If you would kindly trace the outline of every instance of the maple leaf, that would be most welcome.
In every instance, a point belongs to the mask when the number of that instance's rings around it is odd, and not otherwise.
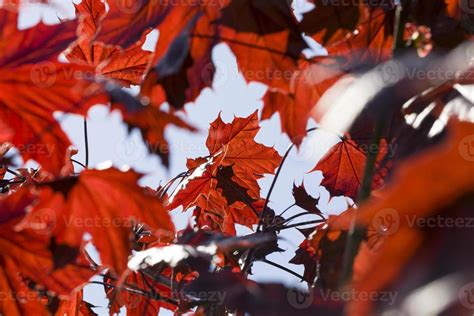
[[[89,65],[95,67],[97,73],[106,77],[117,80],[127,87],[133,84],[140,84],[150,65],[153,56],[153,52],[145,51],[141,48],[146,40],[146,33],[135,43],[131,45],[124,50],[119,46],[109,46],[104,43],[95,40],[97,33],[101,28],[101,22],[105,15],[105,4],[99,1],[89,0],[84,0],[79,4],[75,4],[76,12],[81,18],[78,28],[78,33],[79,37],[76,43],[67,55],[68,60],[75,63]]]
[[[139,222],[147,224],[163,241],[173,237],[174,227],[168,215],[164,210],[160,201],[137,185],[140,175],[132,171],[122,172],[113,168],[102,170],[86,170],[77,177],[71,177],[47,183],[42,183],[39,187],[39,202],[35,205],[34,210],[47,210],[52,217],[57,219],[47,233],[54,235],[58,242],[73,247],[79,247],[86,232],[92,236],[92,241],[99,251],[103,265],[113,268],[116,273],[120,273],[124,271],[131,248],[131,233],[133,225]]]
[[[420,218],[426,218],[436,214],[470,192],[473,185],[473,178],[468,176],[473,172],[472,156],[469,151],[471,145],[469,138],[474,132],[472,123],[462,122],[451,120],[450,125],[450,133],[448,139],[437,146],[434,146],[407,160],[396,169],[389,185],[380,191],[377,198],[373,198],[364,203],[357,212],[357,221],[363,227],[378,223],[380,219],[385,219],[386,226],[378,225],[379,232],[386,235],[384,241],[376,252],[370,254],[369,258],[364,258],[366,266],[359,275],[354,276],[358,281],[354,285],[356,291],[377,291],[386,286],[398,276],[401,270],[423,244],[425,232],[416,226],[410,225],[407,219],[413,215]],[[371,302],[359,302],[353,301],[349,309],[353,315],[367,314],[371,308]],[[351,220],[354,214],[350,214],[345,220]],[[391,219],[388,223],[387,214],[391,215]],[[356,258],[355,266],[360,258]]]
[[[301,30],[306,33],[311,34],[316,41],[324,46],[336,42],[343,40],[347,34],[353,31],[356,27],[360,17],[359,7],[359,3],[350,3],[349,5],[330,2],[322,0],[314,0],[310,1],[315,5],[314,9],[304,14],[303,19],[300,25]]]
[[[392,43],[393,10],[387,10],[362,4],[340,6],[317,1],[320,5],[312,11],[306,14],[300,26],[312,35],[314,39],[323,44],[328,53],[328,57],[318,57],[299,61],[297,66],[292,69],[288,86],[275,88],[271,85],[264,99],[265,103],[262,115],[262,119],[270,118],[274,112],[279,112],[281,121],[282,131],[288,134],[292,142],[299,146],[306,133],[306,125],[309,118],[314,115],[317,120],[315,107],[326,91],[343,76],[364,67],[372,66],[391,57]],[[335,13],[329,17],[333,23],[324,23],[328,18],[328,12]]]
[[[35,199],[29,188],[24,187],[16,192],[0,198],[1,227],[0,232],[0,247],[2,254],[0,258],[0,286],[2,293],[8,293],[9,297],[0,303],[0,313],[11,315],[22,315],[26,312],[34,311],[39,315],[48,315],[45,303],[39,293],[29,285],[30,281],[40,285],[44,289],[62,296],[67,296],[72,290],[85,284],[96,272],[89,268],[83,257],[78,256],[78,250],[57,244],[46,235],[30,228],[21,228],[26,221],[33,225],[31,218],[44,215],[34,211],[29,214],[30,218],[25,216],[27,209]],[[25,296],[29,299],[20,299]]]
[[[76,293],[72,295],[69,299],[61,301],[57,310],[55,313],[56,316],[74,315],[75,316],[94,316],[98,315],[92,310],[93,305],[83,300],[83,290],[81,290]]]
[[[353,200],[357,199],[358,192],[363,179],[367,153],[353,139],[343,137],[341,141],[331,148],[327,154],[320,160],[312,171],[321,170],[324,177],[321,183],[333,196],[350,196]],[[388,146],[386,142],[382,140],[378,153],[376,165],[376,173],[372,181],[372,189],[379,189],[383,184],[383,179],[387,173],[386,169],[382,166],[381,161],[384,160],[388,152]]]
[[[264,97],[264,107],[262,111],[262,119],[269,119],[274,113],[278,112],[280,116],[282,131],[288,135],[293,143],[299,146],[307,133],[306,128],[308,120],[317,102],[330,87],[342,77],[341,65],[335,60],[328,58],[322,58],[318,57],[308,61],[300,61],[298,68],[291,76],[291,83],[288,90],[276,89],[278,90],[269,89]]]
[[[235,118],[232,123],[224,123],[219,116],[211,125],[206,143],[210,156],[188,161],[188,167],[193,169],[191,173],[178,187],[169,199],[168,209],[173,209],[181,205],[185,210],[193,206],[199,206],[204,212],[210,209],[218,209],[217,213],[224,219],[229,215],[237,222],[250,226],[256,221],[256,213],[260,212],[252,204],[260,199],[260,190],[257,180],[265,174],[272,174],[278,165],[281,158],[274,149],[255,142],[254,139],[259,130],[257,112],[246,118]],[[238,209],[242,212],[245,207],[251,209],[254,214],[245,211],[246,216],[238,217],[231,214],[237,210],[229,207],[241,205]],[[226,205],[225,211],[221,208]]]
[[[152,153],[157,154],[162,160],[163,164],[167,167],[169,166],[169,144],[165,137],[165,130],[168,125],[175,126],[192,132],[197,130],[195,128],[177,116],[172,113],[168,113],[161,110],[153,104],[144,105],[145,101],[143,98],[139,99],[132,96],[114,85],[110,88],[106,88],[112,104],[112,108],[118,108],[122,114],[123,120],[128,126],[130,130],[136,128],[140,130],[143,139],[147,146],[148,150]]]
[[[293,191],[292,191],[295,201],[295,205],[296,205],[311,213],[321,215],[321,211],[319,210],[317,206],[319,199],[320,198],[314,198],[310,195],[307,192],[304,186],[304,184],[299,185],[301,186],[297,186],[294,183],[293,187]]]
[[[289,87],[289,78],[285,75],[296,68],[296,62],[302,50],[307,47],[298,29],[297,24],[287,3],[281,0],[265,2],[246,0],[240,2],[228,1],[204,3],[199,6],[176,6],[166,19],[157,26],[160,31],[160,38],[157,44],[155,59],[157,67],[149,74],[142,92],[158,104],[167,100],[176,108],[181,109],[185,103],[194,101],[202,89],[212,84],[216,66],[212,62],[211,55],[213,47],[220,43],[226,43],[237,58],[237,63],[247,81],[259,81],[276,88]]]
[[[217,42],[215,38],[196,37],[192,37],[192,31],[202,33],[211,33],[217,26],[212,24],[206,16],[201,16],[196,14],[173,40],[166,51],[157,50],[167,44],[166,41],[172,41],[168,33],[166,38],[160,37],[155,57],[156,65],[148,74],[142,87],[141,93],[149,98],[152,104],[160,104],[167,101],[176,109],[181,109],[185,103],[194,101],[199,95],[202,89],[208,87],[212,84],[215,68],[211,59],[212,48]],[[162,23],[159,28],[163,32],[169,32],[166,23]]]
[[[72,112],[84,115],[90,105],[87,101],[91,97],[87,91],[89,83],[76,77],[88,71],[88,68],[56,62],[58,55],[75,39],[76,21],[66,21],[56,25],[46,25],[41,23],[32,28],[19,31],[16,26],[18,17],[16,13],[0,9],[0,65],[1,71],[0,88],[3,92],[0,96],[0,117],[1,125],[16,132],[7,140],[16,146],[24,161],[34,159],[46,170],[57,175],[62,168],[70,142],[53,116],[53,111]]]

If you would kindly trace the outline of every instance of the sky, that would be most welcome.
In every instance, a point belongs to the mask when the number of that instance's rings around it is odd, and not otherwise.
[[[167,171],[161,164],[159,158],[149,155],[138,130],[134,130],[129,134],[126,127],[121,121],[121,114],[115,111],[111,113],[105,105],[94,106],[88,113],[89,155],[89,166],[93,168],[110,163],[121,168],[129,167],[144,174],[140,184],[154,188],[186,170],[186,159],[208,155],[205,145],[209,124],[216,119],[219,113],[225,122],[231,122],[234,116],[245,117],[257,110],[261,113],[266,86],[257,82],[246,82],[238,70],[235,58],[229,48],[224,44],[220,44],[213,50],[213,60],[218,69],[212,87],[205,89],[194,103],[187,104],[181,117],[200,130],[195,134],[171,126],[166,129],[165,134],[171,146],[170,167]],[[318,130],[309,135],[304,141],[299,151],[293,150],[286,162],[271,197],[269,206],[279,213],[294,202],[291,192],[294,183],[299,184],[303,182],[308,192],[314,197],[319,199],[319,208],[327,214],[337,214],[346,209],[348,201],[345,197],[330,197],[326,189],[320,186],[322,178],[321,172],[309,172],[329,148],[340,140],[336,135]],[[54,0],[52,7],[37,4],[25,6],[20,15],[19,28],[28,28],[42,21],[47,24],[58,23],[59,18],[74,18],[74,9],[71,0]],[[281,132],[279,115],[275,114],[272,118],[261,123],[261,129],[256,138],[257,142],[274,147],[282,156],[290,144],[289,138]],[[296,229],[288,229],[281,233],[280,247],[289,251],[269,255],[268,259],[288,267],[299,274],[303,274],[303,266],[288,264],[303,237]],[[78,116],[60,113],[55,113],[56,118],[79,152],[75,158],[80,161],[84,161],[84,149],[83,118]],[[253,268],[254,274],[251,279],[263,282],[281,282],[291,286],[304,286],[294,276],[264,263],[256,263]],[[101,285],[88,285],[85,290],[85,300],[96,306],[95,311],[101,315],[107,315],[107,303]],[[190,211],[183,213],[178,209],[171,213],[178,230],[188,226]],[[159,37],[158,31],[152,31],[143,48],[152,50]],[[272,180],[273,175],[268,175],[259,181],[262,189],[262,197],[265,197]],[[325,54],[316,43],[310,43],[314,49],[308,54]],[[285,214],[289,216],[303,211],[296,206]],[[251,233],[250,229],[239,225],[238,234]],[[307,128],[316,126],[315,121],[310,121]],[[129,92],[138,93],[137,87],[132,87]],[[300,4],[296,9],[303,10],[308,8]],[[315,219],[302,217],[301,221]],[[169,312],[161,315],[171,315]]]

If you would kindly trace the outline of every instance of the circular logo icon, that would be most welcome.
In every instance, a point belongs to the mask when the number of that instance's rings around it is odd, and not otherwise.
[[[393,84],[399,81],[403,76],[403,66],[400,62],[392,60],[387,62],[376,67],[376,72],[384,85],[389,84]]]
[[[380,235],[387,236],[393,234],[398,230],[400,223],[400,219],[397,211],[393,209],[383,209],[376,214],[374,218],[372,223],[375,229]]]
[[[202,78],[207,85],[211,86],[211,85],[215,88],[219,88],[224,86],[228,82],[229,78],[229,72],[227,64],[219,61],[215,61],[217,62],[207,64],[203,69],[201,75]]]
[[[120,141],[119,141],[116,147],[116,153],[118,157],[122,162],[127,163],[134,162],[138,161],[142,159],[146,156],[146,151],[142,148],[142,144],[134,140],[124,138]]]
[[[459,302],[465,307],[469,309],[474,310],[474,282],[471,282],[466,284],[459,290],[458,295]]]
[[[52,86],[56,82],[57,76],[57,70],[55,64],[51,62],[47,61],[46,62],[42,62],[33,66],[30,71],[30,77],[33,84],[37,86],[42,88],[46,88]]]
[[[459,0],[459,5],[462,11],[466,12],[468,14],[474,14],[474,0]]]
[[[26,226],[24,227],[32,229],[35,233],[43,235],[49,235],[53,232],[55,228],[57,223],[57,219],[56,215],[54,211],[48,208],[44,208],[35,211],[28,216]]]
[[[458,149],[461,156],[464,159],[471,162],[474,162],[474,135],[470,135],[465,137],[460,141]]]
[[[134,14],[138,12],[142,6],[142,0],[115,0],[116,8],[123,13],[128,14]]]
[[[312,290],[307,291],[300,289],[289,289],[287,293],[287,297],[289,304],[293,307],[297,309],[303,309],[307,308],[312,305],[314,299],[314,295]]]

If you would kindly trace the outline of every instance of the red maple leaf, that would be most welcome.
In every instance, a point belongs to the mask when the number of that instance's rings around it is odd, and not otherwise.
[[[330,192],[332,196],[347,196],[355,200],[357,196],[360,186],[363,180],[366,161],[366,151],[353,140],[349,138],[344,138],[331,149],[328,153],[320,160],[312,171],[321,170],[325,179],[320,183]],[[386,142],[382,141],[380,146],[376,164],[376,173],[372,181],[372,189],[379,189],[383,184],[383,179],[387,173],[384,167],[383,169],[380,161],[384,160],[387,154],[388,146]]]
[[[17,29],[17,13],[0,8],[0,88],[3,92],[0,96],[0,117],[1,125],[16,132],[6,139],[16,146],[24,160],[34,159],[46,170],[54,174],[59,174],[64,164],[67,149],[70,144],[68,139],[53,116],[54,111],[70,112],[85,114],[90,104],[88,100],[91,95],[86,91],[90,84],[77,76],[87,72],[88,68],[58,62],[57,57],[76,37],[76,21],[67,21],[51,26],[41,23],[32,28],[21,31]]]
[[[73,247],[77,247],[81,245],[84,234],[89,233],[92,237],[92,241],[99,251],[102,263],[106,266],[113,268],[115,272],[121,273],[126,269],[127,260],[131,250],[131,234],[134,224],[145,223],[163,240],[173,239],[174,233],[174,227],[160,200],[136,184],[140,177],[140,175],[132,171],[123,172],[112,168],[104,170],[86,170],[77,177],[71,177],[39,185],[39,200],[35,205],[34,210],[45,212],[51,218],[49,228],[44,232],[55,237],[58,242]],[[27,220],[26,224],[32,222]]]
[[[184,210],[194,206],[199,206],[203,212],[212,212],[214,216],[221,216],[220,222],[225,226],[227,221],[239,223],[249,226],[257,222],[259,210],[254,205],[260,198],[260,188],[257,182],[265,174],[272,174],[278,165],[281,158],[274,149],[255,142],[254,139],[259,130],[257,112],[246,118],[235,118],[232,123],[224,123],[219,116],[211,125],[206,145],[210,152],[210,156],[188,161],[188,167],[192,172],[178,187],[170,198],[168,208],[173,209],[181,205]],[[239,214],[247,216],[235,216]],[[233,232],[226,229],[227,232]]]

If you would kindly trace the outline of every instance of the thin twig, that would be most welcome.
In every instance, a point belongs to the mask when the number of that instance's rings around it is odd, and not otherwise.
[[[289,269],[274,262],[267,259],[263,259],[262,262],[266,263],[282,270],[297,277],[298,278],[302,281],[304,281],[304,277],[293,271]]]
[[[87,167],[82,163],[76,160],[71,158],[70,160],[75,163],[79,165],[85,169],[87,169]]]
[[[15,171],[8,168],[6,168],[6,171],[11,174],[15,176],[20,178],[24,178],[22,175]]]
[[[261,214],[260,215],[259,221],[257,229],[257,232],[259,232],[261,227],[263,223],[263,218],[264,214],[269,202],[272,193],[285,161],[293,148],[294,148],[294,144],[292,143],[287,150],[284,155],[275,175],[275,176],[272,182],[266,197],[264,206]],[[305,131],[308,133],[316,130],[319,128],[312,128]]]
[[[318,224],[326,222],[325,220],[312,220],[310,221],[302,222],[293,224],[291,225],[285,226],[281,228],[278,228],[279,231],[288,229],[296,227],[308,225],[313,224]]]
[[[283,211],[278,215],[280,216],[284,216],[282,215],[288,211],[288,210],[297,205],[294,203],[293,204],[289,206]]]
[[[87,120],[84,116],[84,131],[85,149],[85,168],[87,169],[89,165],[89,150],[88,135],[88,131]]]

